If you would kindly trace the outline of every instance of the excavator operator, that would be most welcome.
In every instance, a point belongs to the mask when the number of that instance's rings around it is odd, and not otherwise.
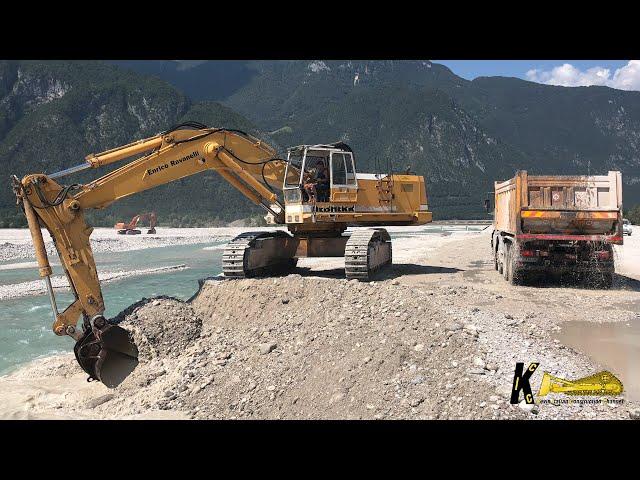
[[[315,187],[317,193],[318,201],[323,202],[329,202],[329,174],[325,163],[321,161],[318,166],[318,172],[316,178],[317,183]]]
[[[317,201],[324,202],[328,201],[329,193],[329,177],[326,165],[322,159],[318,159],[316,163],[305,173],[304,178],[303,187],[307,197],[308,201],[315,202]]]

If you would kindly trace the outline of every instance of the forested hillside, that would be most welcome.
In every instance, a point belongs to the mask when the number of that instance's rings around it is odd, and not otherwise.
[[[10,173],[20,177],[26,173],[43,172],[51,173],[83,162],[87,154],[101,151],[161,132],[182,121],[193,120],[210,125],[242,129],[258,135],[266,136],[242,116],[215,102],[193,102],[166,82],[99,62],[0,62],[0,160],[6,173],[4,187],[0,189],[0,227],[24,225],[23,215],[17,210],[10,186]],[[121,201],[102,211],[92,211],[88,218],[97,225],[111,225],[117,221],[128,220],[135,214],[150,209],[157,210],[160,223],[186,226],[218,224],[258,213],[252,204],[240,195],[213,171],[148,191]],[[73,176],[73,181],[83,181],[100,176],[114,167],[110,166]]]
[[[640,204],[640,93],[601,87],[568,88],[543,85],[513,78],[487,77],[468,82],[441,65],[427,61],[217,61],[193,62],[157,61],[61,62],[14,61],[0,63],[0,161],[7,165],[7,175],[38,171],[51,172],[83,162],[84,156],[162,131],[183,120],[248,130],[282,150],[288,145],[345,141],[353,147],[360,172],[410,169],[425,176],[434,218],[486,218],[482,203],[496,179],[505,179],[521,168],[533,174],[605,173],[609,170],[622,170],[625,206]],[[187,225],[220,223],[260,213],[212,172],[132,197],[92,216],[96,222],[109,224],[155,205],[161,221]],[[9,187],[0,190],[0,222],[6,226],[22,220],[14,206]]]

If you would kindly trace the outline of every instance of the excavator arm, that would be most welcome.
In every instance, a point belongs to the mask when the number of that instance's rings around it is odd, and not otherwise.
[[[75,352],[77,360],[90,377],[111,386],[119,384],[137,364],[137,350],[130,340],[126,331],[107,322],[103,316],[105,307],[97,271],[89,239],[93,229],[85,222],[84,211],[91,208],[101,209],[122,198],[202,172],[214,170],[255,204],[272,214],[277,223],[282,223],[284,210],[274,190],[282,188],[286,164],[270,146],[247,134],[236,130],[208,128],[199,124],[190,123],[181,125],[161,134],[101,153],[87,156],[84,164],[51,175],[39,174],[27,175],[20,181],[14,176],[14,190],[25,213],[33,240],[40,274],[45,280],[54,315],[53,331],[58,335],[69,335],[76,340]],[[48,229],[76,300],[63,311],[59,313],[49,277],[52,273],[40,227]],[[142,156],[87,184],[60,185],[56,180],[69,174],[118,162],[138,155]],[[83,321],[81,329],[77,324],[81,317]]]

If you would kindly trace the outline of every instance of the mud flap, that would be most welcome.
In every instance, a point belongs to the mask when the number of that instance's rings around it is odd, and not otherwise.
[[[89,375],[88,381],[98,380],[110,388],[115,388],[135,369],[138,363],[138,350],[131,338],[129,332],[118,326],[110,324],[103,318],[97,318],[91,330],[87,331],[74,347],[74,353],[79,364]]]

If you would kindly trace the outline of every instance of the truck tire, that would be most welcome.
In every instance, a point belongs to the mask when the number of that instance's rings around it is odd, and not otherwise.
[[[496,271],[499,271],[498,251],[498,249],[497,248],[493,248],[493,244],[492,246],[493,255],[494,263],[494,267]]]
[[[504,253],[503,257],[502,272],[503,276],[506,281],[510,281],[511,277],[511,245],[507,243],[503,243]]]
[[[524,272],[516,267],[515,262],[516,262],[513,250],[510,250],[510,257],[509,280],[512,285],[522,285],[524,282]]]
[[[602,276],[601,281],[600,279],[599,283],[602,288],[609,289],[612,287],[613,281],[613,273],[603,273]]]
[[[498,273],[503,276],[504,270],[504,265],[503,261],[505,257],[505,248],[504,243],[499,243],[498,247],[496,251],[496,260]]]

